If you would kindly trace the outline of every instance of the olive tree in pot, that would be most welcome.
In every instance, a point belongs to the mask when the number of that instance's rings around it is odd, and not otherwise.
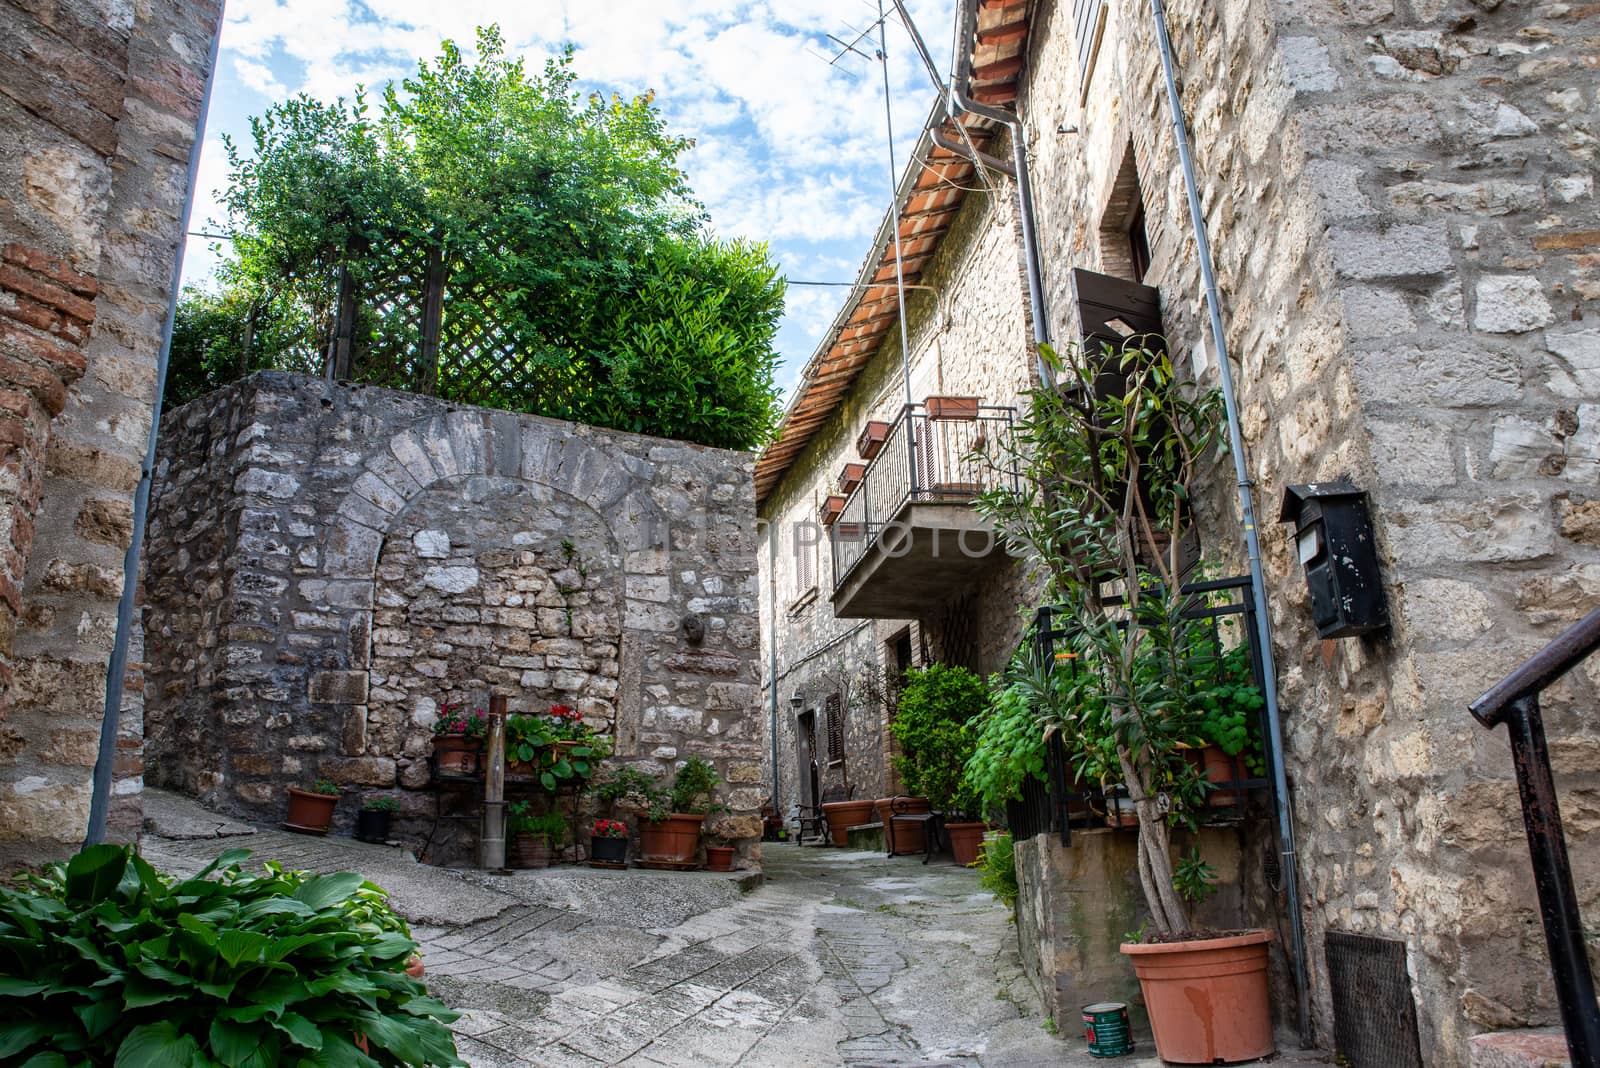
[[[931,808],[944,814],[956,862],[965,865],[976,861],[984,830],[978,798],[967,783],[964,772],[977,740],[968,724],[983,712],[988,695],[983,679],[965,668],[935,664],[907,673],[890,730],[901,750],[893,759],[896,771],[908,793],[926,798]],[[923,843],[903,841],[907,829],[921,830],[920,824],[894,828],[896,852],[921,850]]]
[[[979,504],[1012,548],[1026,556],[1070,633],[1060,659],[1036,660],[1017,672],[1015,680],[1041,714],[1045,731],[1060,731],[1067,748],[1100,765],[1107,782],[1124,788],[1136,814],[1138,878],[1149,913],[1147,938],[1122,946],[1138,974],[1161,1058],[1180,1063],[1238,1062],[1267,1056],[1274,1050],[1267,982],[1266,929],[1216,936],[1194,930],[1188,907],[1207,890],[1210,872],[1195,852],[1174,864],[1171,826],[1193,820],[1207,788],[1184,752],[1200,740],[1193,694],[1214,671],[1215,647],[1198,648],[1180,588],[1180,545],[1191,515],[1189,494],[1200,465],[1223,448],[1221,395],[1178,380],[1163,348],[1144,348],[1136,338],[1124,351],[1044,353],[1058,371],[1058,387],[1033,391],[1013,438],[988,445],[990,462],[1024,477],[986,494]]]

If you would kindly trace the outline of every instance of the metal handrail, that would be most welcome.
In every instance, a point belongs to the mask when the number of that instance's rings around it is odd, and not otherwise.
[[[1566,631],[1471,704],[1468,711],[1486,728],[1507,725],[1553,978],[1572,1065],[1590,1068],[1600,1064],[1600,1010],[1589,962],[1539,706],[1540,693],[1600,648],[1600,612],[1598,608]]]
[[[869,463],[860,483],[851,493],[829,531],[835,590],[876,543],[889,532],[904,506],[914,503],[970,503],[983,493],[1009,483],[1015,489],[1020,476],[1013,470],[1002,470],[980,456],[986,443],[1011,434],[1017,410],[1009,406],[979,405],[976,419],[935,419],[928,415],[923,404],[909,404],[896,416],[877,455]]]

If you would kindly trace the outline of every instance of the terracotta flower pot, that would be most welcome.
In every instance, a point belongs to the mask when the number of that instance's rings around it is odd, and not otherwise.
[[[978,419],[980,398],[973,396],[930,396],[925,399],[925,408],[930,419],[939,420],[960,420],[969,421]]]
[[[733,872],[733,862],[734,848],[730,846],[715,846],[707,845],[706,850],[706,870],[717,872]]]
[[[945,830],[949,838],[955,863],[964,866],[973,864],[978,858],[984,835],[987,828],[984,822],[946,823]]]
[[[875,803],[872,799],[824,803],[821,808],[829,829],[830,838],[834,846],[846,846],[848,837],[848,828],[871,822]]]
[[[551,853],[549,838],[544,835],[532,835],[524,833],[519,833],[512,836],[512,867],[524,869],[537,869],[546,868],[550,865]]]
[[[303,833],[326,834],[331,824],[338,798],[338,794],[324,795],[288,786],[287,790],[288,800],[285,828]]]
[[[895,825],[891,835],[888,823],[892,814],[891,806],[897,798],[882,798],[875,801],[880,820],[885,826],[886,838],[892,843],[894,855],[924,853],[926,848],[923,822],[902,822]],[[922,814],[931,812],[931,804],[926,798],[901,796],[899,800],[900,815]]]
[[[639,864],[673,867],[692,867],[696,864],[700,831],[705,818],[703,814],[674,814],[659,822],[644,822],[641,828],[640,853]]]
[[[1268,988],[1268,946],[1272,932],[1260,929],[1229,937],[1170,943],[1128,943],[1120,950],[1132,959],[1149,1014],[1159,1057],[1165,1061],[1184,1064],[1236,1063],[1266,1057],[1275,1051]]]
[[[438,772],[451,775],[478,775],[481,770],[479,756],[481,752],[480,740],[457,734],[434,735],[432,742]]]

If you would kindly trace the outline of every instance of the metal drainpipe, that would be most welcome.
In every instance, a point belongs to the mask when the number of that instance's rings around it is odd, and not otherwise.
[[[1284,752],[1276,687],[1276,673],[1264,579],[1251,486],[1245,459],[1244,445],[1212,257],[1176,78],[1171,43],[1161,0],[1150,0],[1175,140],[1179,156],[1204,287],[1212,337],[1215,345],[1248,558],[1265,693],[1286,896],[1289,908],[1301,1043],[1306,1049],[1311,1042],[1304,932],[1299,900],[1295,835],[1283,759]]]
[[[156,459],[168,363],[183,270],[186,236],[180,236],[171,277],[169,304],[164,322],[146,452],[134,502],[131,540],[124,559],[124,583],[118,607],[116,635],[107,670],[106,693],[97,760],[93,771],[91,804],[84,846],[95,845],[104,841],[108,815],[137,588],[152,479]],[[179,235],[187,235],[190,225],[198,172],[225,17],[225,4],[219,4],[216,29],[211,40],[206,80],[188,164],[187,185]]]
[[[1034,205],[1024,131],[1020,116],[971,100],[965,92],[970,78],[971,55],[963,43],[971,39],[976,29],[977,14],[972,0],[959,0],[956,21],[956,38],[953,54],[955,66],[946,107],[952,116],[963,110],[1005,125],[1009,129],[1019,201],[1026,274],[1036,347],[1050,343],[1052,339],[1044,290],[1041,259],[1036,236]],[[1036,353],[1036,365],[1041,381],[1047,388],[1055,385],[1054,372],[1041,353]]]
[[[772,767],[772,810],[775,816],[780,814],[779,789],[780,774],[779,767],[778,719],[777,624],[776,541],[780,527],[776,522],[768,524],[769,568],[769,653],[770,751]]]

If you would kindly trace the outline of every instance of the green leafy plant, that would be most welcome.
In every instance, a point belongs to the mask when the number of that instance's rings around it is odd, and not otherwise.
[[[1198,737],[1198,714],[1190,698],[1204,684],[1207,659],[1197,651],[1181,588],[1180,549],[1191,511],[1189,493],[1200,465],[1223,445],[1221,393],[1179,380],[1163,348],[1134,337],[1124,349],[1042,351],[1060,378],[1055,388],[1033,390],[1013,436],[985,446],[992,464],[1023,476],[983,495],[979,505],[1011,548],[1027,557],[1032,576],[1041,578],[1065,636],[1055,650],[1064,660],[1036,656],[1014,676],[1051,730],[1058,730],[1083,771],[1100,771],[1104,783],[1124,787],[1138,817],[1140,882],[1156,933],[1164,938],[1190,929],[1186,904],[1176,888],[1169,825],[1189,822],[1205,788],[1183,752]]]
[[[1203,901],[1216,891],[1217,872],[1215,867],[1205,862],[1195,846],[1187,853],[1180,858],[1174,870],[1174,884],[1180,894],[1192,904]]]
[[[980,886],[996,896],[1006,907],[1014,910],[1020,889],[1015,863],[1014,840],[1008,832],[991,832],[985,836],[978,859],[970,865],[980,871]]]
[[[715,791],[722,781],[710,763],[698,756],[691,756],[678,769],[669,787],[660,776],[653,776],[633,767],[625,767],[615,770],[609,779],[598,786],[595,792],[599,799],[613,806],[622,802],[642,811],[649,822],[660,822],[675,813],[712,815],[726,811],[726,807],[715,800]]]
[[[314,876],[269,863],[260,874],[241,871],[247,850],[228,850],[194,877],[180,880],[161,874],[130,849],[102,844],[87,848],[69,861],[0,891],[0,1061],[38,1068],[86,1065],[158,1066],[171,1065],[462,1065],[447,1025],[457,1017],[404,971],[416,948],[402,919],[392,911],[382,890],[353,873]]]
[[[964,668],[936,664],[907,673],[890,730],[901,749],[893,763],[905,789],[914,795],[927,797],[935,809],[951,814],[979,814],[982,803],[963,774],[974,752],[976,737],[967,724],[984,709],[989,697],[982,679]]]
[[[329,780],[323,779],[319,779],[308,788],[308,792],[319,795],[326,796],[338,796],[340,792],[339,788],[336,784]]]
[[[684,761],[675,774],[670,793],[670,801],[673,812],[689,814],[710,814],[723,808],[715,802],[714,793],[722,781],[713,766],[696,754]]]
[[[988,811],[998,810],[1008,801],[1021,799],[1023,785],[1031,778],[1043,781],[1046,750],[1044,728],[1023,687],[994,676],[989,683],[989,702],[976,725],[974,748],[964,770],[965,783]]]
[[[567,822],[565,816],[557,811],[535,812],[532,802],[524,800],[508,804],[508,830],[513,834],[524,834],[551,839],[564,838],[567,832]]]
[[[398,800],[391,796],[368,797],[362,804],[362,811],[393,813],[398,812],[400,806]]]
[[[1229,756],[1243,756],[1247,767],[1253,774],[1264,774],[1265,768],[1257,723],[1266,698],[1253,682],[1247,645],[1239,644],[1218,657],[1214,674],[1204,680],[1192,698],[1199,715],[1198,732],[1203,741],[1216,745]]]

